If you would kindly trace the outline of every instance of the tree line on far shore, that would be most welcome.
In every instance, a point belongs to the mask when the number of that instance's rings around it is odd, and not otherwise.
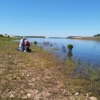
[[[96,35],[93,36],[95,37],[99,37],[100,35],[100,34],[96,34]]]

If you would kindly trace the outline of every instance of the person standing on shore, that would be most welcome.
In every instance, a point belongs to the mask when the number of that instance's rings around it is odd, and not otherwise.
[[[24,40],[25,42],[25,37],[21,37],[21,40],[20,41],[18,50],[23,52],[25,50],[24,46],[25,48],[25,44]]]

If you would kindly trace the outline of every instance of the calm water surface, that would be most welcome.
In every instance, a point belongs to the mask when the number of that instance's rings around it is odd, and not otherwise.
[[[43,44],[43,42],[48,42],[54,44],[48,48],[50,49],[54,48],[58,48],[58,50],[54,52],[56,53],[54,54],[57,54],[61,56],[66,56],[66,54],[62,52],[62,47],[65,47],[66,48],[66,52],[68,52],[67,45],[69,44],[73,44],[74,48],[73,47],[72,54],[73,54],[72,58],[76,58],[74,59],[79,60],[79,58],[82,62],[89,63],[87,62],[91,63],[91,67],[92,66],[100,67],[100,63],[99,65],[100,61],[100,41],[98,42],[99,41],[87,40],[82,40],[66,39],[60,39],[44,38],[29,38],[27,39],[31,42],[37,41],[39,44]]]

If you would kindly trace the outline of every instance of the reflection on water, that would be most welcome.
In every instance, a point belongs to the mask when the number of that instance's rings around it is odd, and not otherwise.
[[[94,64],[97,68],[100,64],[99,65],[100,59],[100,42],[98,41],[86,40],[82,40],[66,39],[55,39],[47,38],[49,39],[43,38],[27,38],[32,42],[36,41],[40,44],[43,45],[43,43],[45,43],[47,44],[43,47],[46,49],[53,50],[55,51],[53,52],[59,56],[64,57],[67,55],[67,57],[71,58],[72,60],[72,58],[78,60],[80,59],[83,63],[84,62],[88,63],[88,62],[92,65],[90,66],[94,66]],[[67,46],[68,44],[72,44],[74,46],[71,54],[71,52],[68,52]],[[48,44],[50,46],[45,46]]]
[[[73,56],[72,51],[68,51],[67,56],[69,59],[70,61],[72,57]]]

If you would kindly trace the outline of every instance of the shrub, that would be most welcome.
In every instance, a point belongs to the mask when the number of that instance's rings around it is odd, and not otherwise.
[[[34,41],[34,44],[37,45],[37,41]]]
[[[72,44],[68,44],[68,46],[67,46],[69,50],[72,50],[73,49],[73,45]]]
[[[0,37],[2,37],[4,36],[0,34]]]

